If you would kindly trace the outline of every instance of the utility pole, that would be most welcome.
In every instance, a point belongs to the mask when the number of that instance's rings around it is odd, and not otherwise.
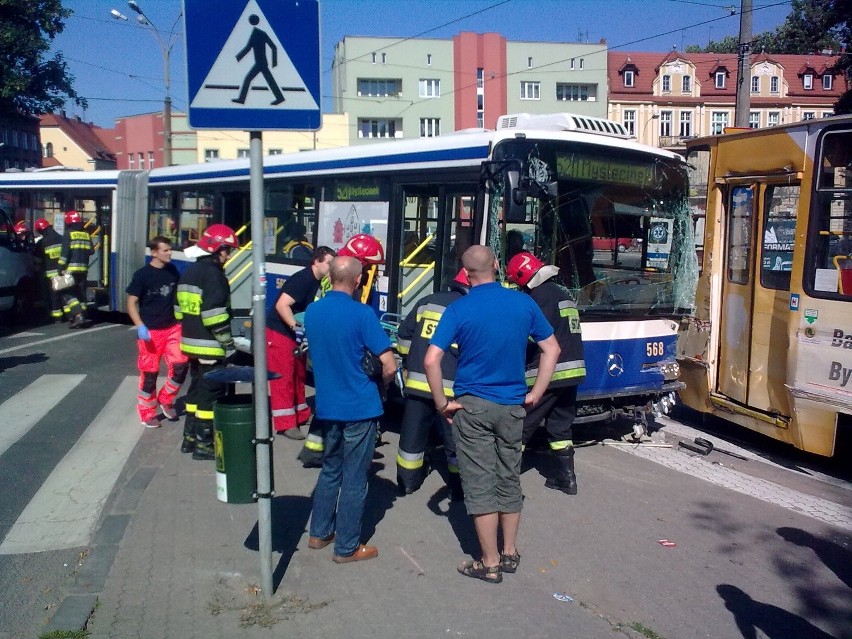
[[[735,126],[747,128],[749,124],[751,80],[750,63],[750,54],[752,34],[752,0],[741,0],[740,27],[739,36],[737,86],[735,116]]]

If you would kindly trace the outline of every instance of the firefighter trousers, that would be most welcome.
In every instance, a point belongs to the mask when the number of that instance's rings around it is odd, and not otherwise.
[[[158,406],[173,407],[178,393],[187,375],[188,369],[188,357],[180,350],[181,332],[181,325],[177,323],[171,327],[149,330],[151,339],[147,341],[137,340],[138,359],[137,363],[140,374],[137,409],[142,422],[156,418]],[[157,394],[157,381],[160,369],[161,360],[165,360],[167,371],[167,379]]]
[[[400,427],[399,447],[396,461],[397,465],[397,483],[401,493],[411,494],[420,488],[428,474],[429,468],[424,459],[430,432],[433,428],[437,428],[443,441],[449,473],[456,476],[447,483],[453,483],[458,477],[458,465],[455,446],[450,424],[436,411],[432,400],[413,396],[408,396],[405,401],[404,412]]]
[[[294,352],[297,344],[292,338],[277,331],[266,328],[268,370],[282,375],[279,379],[269,380],[271,414],[274,429],[278,434],[305,423],[311,418],[311,410],[305,400],[305,385],[306,367],[305,356],[296,356]]]
[[[576,414],[577,385],[546,390],[540,402],[528,411],[524,422],[522,443],[526,445],[530,440],[544,418],[549,446],[552,451],[560,451],[573,446],[573,424]]]
[[[227,384],[206,379],[205,374],[225,367],[227,365],[221,360],[200,360],[190,356],[189,361],[190,382],[186,397],[186,414],[184,426],[184,439],[195,443],[197,449],[213,452],[213,404],[227,393]]]
[[[85,318],[87,309],[86,294],[86,288],[87,272],[72,272],[75,284],[63,292],[63,312],[72,318],[78,316]]]

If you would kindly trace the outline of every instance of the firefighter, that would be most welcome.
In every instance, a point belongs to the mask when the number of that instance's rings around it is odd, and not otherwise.
[[[380,241],[371,235],[361,233],[352,236],[337,253],[338,256],[355,257],[361,263],[364,273],[361,278],[362,286],[353,293],[353,298],[364,303],[368,303],[378,266],[384,262],[384,251]],[[321,425],[314,419],[310,424],[304,445],[297,458],[305,468],[316,467],[321,467],[324,448]],[[330,288],[330,282],[328,277],[324,277],[320,285],[320,289],[317,295],[317,299],[321,298]]]
[[[236,353],[230,327],[231,314],[229,284],[224,272],[224,266],[234,248],[238,247],[237,235],[229,226],[214,223],[205,230],[196,245],[185,250],[186,256],[198,258],[181,276],[178,283],[175,317],[182,322],[181,349],[189,358],[190,382],[186,397],[186,414],[181,452],[192,453],[192,458],[198,460],[214,460],[213,403],[226,394],[226,384],[205,378],[205,374],[225,367],[227,362]]]
[[[425,452],[431,427],[436,424],[440,427],[449,470],[448,483],[452,502],[463,499],[450,423],[436,411],[426,377],[423,361],[431,337],[446,307],[467,293],[470,287],[466,271],[462,268],[450,284],[449,290],[428,295],[418,301],[399,327],[397,351],[404,359],[404,367],[407,371],[404,387],[406,400],[400,430],[399,447],[396,461],[398,491],[400,495],[411,494],[420,488],[430,470],[425,458]],[[441,362],[442,374],[445,396],[453,398],[452,388],[456,370],[457,352],[452,347]]]
[[[14,232],[18,240],[28,251],[32,251],[35,245],[35,242],[32,234],[27,224],[24,220],[19,220],[14,226]]]
[[[38,245],[43,256],[43,267],[45,276],[47,280],[50,298],[50,314],[52,319],[55,323],[63,321],[63,312],[62,291],[55,291],[51,285],[51,280],[59,275],[63,237],[53,227],[47,219],[41,218],[35,221],[34,228],[40,239]]]
[[[525,447],[544,418],[551,453],[555,462],[555,472],[545,480],[545,486],[572,495],[577,494],[572,427],[576,414],[577,386],[585,380],[585,366],[580,322],[576,304],[567,290],[557,282],[559,267],[546,265],[531,253],[521,252],[508,261],[506,270],[507,278],[532,297],[553,327],[561,352],[549,386],[540,402],[529,410],[525,419],[522,442]],[[537,376],[539,359],[538,349],[528,349],[526,378],[528,386],[532,386]]]
[[[64,214],[65,232],[63,238],[61,255],[59,264],[60,276],[65,272],[71,273],[75,283],[73,287],[63,292],[63,311],[72,318],[68,327],[72,329],[79,328],[87,323],[86,281],[90,258],[94,252],[93,246],[90,235],[83,227],[83,219],[81,214],[74,210],[69,210]]]

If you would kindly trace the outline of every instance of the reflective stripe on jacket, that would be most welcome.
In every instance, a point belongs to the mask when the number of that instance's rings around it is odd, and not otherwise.
[[[554,329],[554,333],[561,350],[549,387],[553,388],[577,385],[584,381],[586,372],[583,353],[583,348],[579,312],[567,289],[550,279],[529,290],[529,294],[538,305]],[[527,357],[526,380],[528,386],[533,386],[538,372],[540,350],[536,344],[529,344]]]
[[[175,317],[182,322],[181,350],[188,355],[199,358],[222,359],[233,349],[233,341],[230,330],[230,291],[227,279],[215,256],[201,257],[183,273],[178,283],[175,310]]]
[[[43,265],[45,276],[49,279],[58,275],[61,260],[63,243],[63,236],[58,233],[51,225],[42,232],[42,239],[39,244],[44,257]]]
[[[89,264],[89,260],[94,251],[91,237],[88,232],[79,228],[72,227],[67,229],[63,238],[62,248],[59,267],[69,272],[79,272],[84,273],[88,271]]]

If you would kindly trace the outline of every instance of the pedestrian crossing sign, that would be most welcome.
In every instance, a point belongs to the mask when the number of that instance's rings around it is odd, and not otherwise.
[[[197,129],[284,130],[318,130],[321,122],[319,16],[319,0],[184,0],[184,24],[188,95],[188,118],[190,127]]]

